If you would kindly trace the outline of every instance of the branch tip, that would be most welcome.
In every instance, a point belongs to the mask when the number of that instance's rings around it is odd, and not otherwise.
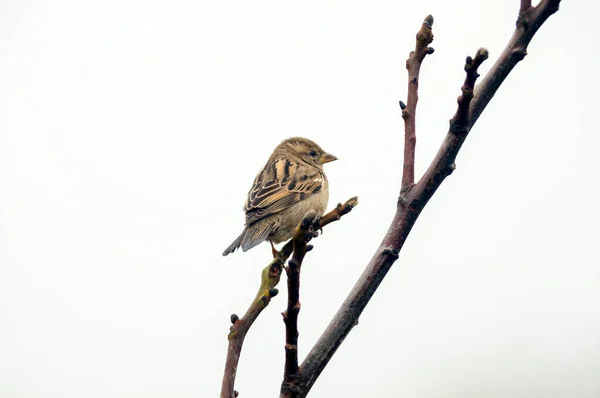
[[[343,210],[343,212],[344,215],[350,212],[354,207],[358,205],[358,197],[356,196],[351,198],[344,204],[345,210]]]
[[[434,19],[432,15],[428,15],[424,20],[423,25],[425,25],[431,28],[434,22]]]
[[[476,58],[480,58],[482,61],[480,62],[482,62],[488,59],[489,55],[489,51],[485,48],[481,48],[477,51]]]

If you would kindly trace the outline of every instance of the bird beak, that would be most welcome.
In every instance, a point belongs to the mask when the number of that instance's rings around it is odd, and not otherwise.
[[[333,155],[328,153],[324,153],[326,154],[321,155],[320,159],[319,159],[321,164],[323,164],[337,160],[337,159],[338,158]]]

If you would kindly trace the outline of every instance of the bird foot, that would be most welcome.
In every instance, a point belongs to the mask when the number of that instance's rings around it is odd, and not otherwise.
[[[312,237],[313,238],[318,237],[321,232],[322,234],[322,229],[319,223],[319,221],[316,221],[314,224],[309,227],[308,232]]]
[[[279,256],[279,252],[274,246],[273,242],[269,240],[271,247],[273,258],[278,258]]]
[[[321,217],[319,217],[313,224],[311,227],[313,231],[313,236],[316,237],[323,233],[323,229],[321,225]]]

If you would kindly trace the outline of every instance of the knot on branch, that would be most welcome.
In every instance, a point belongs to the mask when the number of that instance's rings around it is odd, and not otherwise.
[[[272,262],[268,267],[268,273],[267,278],[271,279],[279,277],[281,274],[283,266],[283,262],[279,258],[275,258]]]
[[[395,248],[384,248],[382,252],[382,255],[390,257],[393,260],[391,261],[396,261],[399,257],[399,250]]]
[[[452,134],[459,135],[466,135],[469,133],[469,129],[467,125],[469,124],[467,119],[467,122],[463,124],[459,123],[455,120],[454,119],[450,119],[449,123],[450,125],[449,130]],[[459,99],[464,97],[460,96]]]
[[[302,388],[299,386],[283,380],[282,384],[280,392],[281,392],[281,396],[290,397],[297,397],[302,392]]]
[[[524,59],[527,54],[527,53],[526,49],[521,48],[517,48],[511,52],[511,56],[518,62]]]
[[[298,268],[299,267],[299,263],[297,259],[293,258],[288,261],[288,267],[293,270]]]

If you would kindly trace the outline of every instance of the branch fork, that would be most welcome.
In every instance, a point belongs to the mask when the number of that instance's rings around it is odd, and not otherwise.
[[[287,242],[274,259],[261,271],[261,283],[257,294],[242,318],[235,314],[230,315],[231,326],[228,336],[229,341],[224,374],[221,390],[221,398],[236,398],[239,394],[234,388],[235,381],[239,359],[245,337],[253,323],[278,293],[277,286],[284,268],[288,277],[288,307],[283,318],[286,324],[286,362],[282,390],[297,391],[293,381],[297,379],[298,372],[297,345],[297,317],[300,309],[299,296],[299,281],[300,267],[305,254],[313,248],[308,243],[314,236],[315,223],[318,222],[318,228],[322,228],[331,223],[340,220],[342,216],[349,213],[358,203],[358,197],[353,197],[343,204],[338,204],[336,208],[324,215],[318,220],[314,212],[309,212],[296,229],[293,238]],[[293,253],[292,257],[285,266],[286,261]],[[289,302],[295,302],[290,308]],[[291,344],[288,340],[288,335],[291,339]],[[294,328],[295,330],[295,344],[294,340]],[[295,327],[293,322],[295,316]]]

